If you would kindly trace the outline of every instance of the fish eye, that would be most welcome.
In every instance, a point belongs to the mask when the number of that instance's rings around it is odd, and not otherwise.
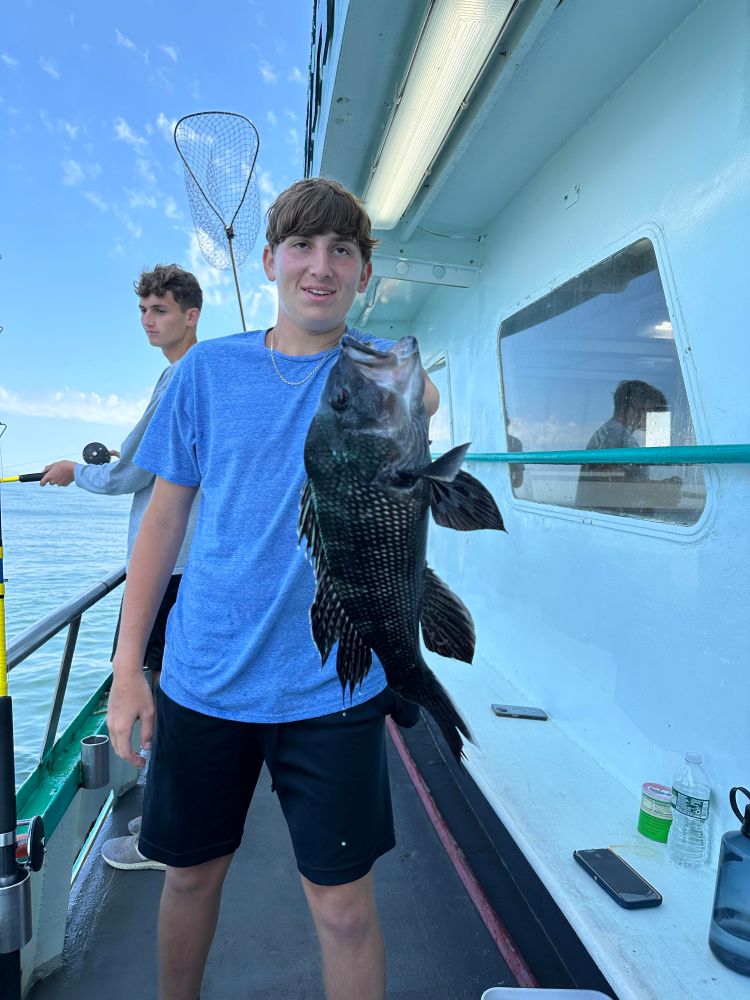
[[[336,393],[331,397],[330,404],[333,409],[337,411],[342,411],[346,409],[348,405],[350,396],[348,391],[343,387],[338,389]]]

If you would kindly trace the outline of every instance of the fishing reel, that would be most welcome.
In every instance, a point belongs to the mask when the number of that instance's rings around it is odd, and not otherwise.
[[[111,453],[105,445],[98,442],[91,442],[84,447],[82,454],[83,459],[86,464],[100,465],[110,463],[111,459]]]
[[[31,871],[38,872],[42,867],[46,849],[44,819],[38,815],[28,820],[22,820],[18,822],[18,826],[29,826],[26,834],[16,834],[16,860],[19,865],[27,866]]]
[[[0,880],[0,926],[0,956],[17,952],[32,939],[32,900],[30,874],[41,869],[45,853],[45,835],[43,817],[36,816],[30,819],[20,821],[19,826],[29,826],[26,834],[17,834],[15,830],[0,835],[0,845],[4,849],[15,845],[15,864],[11,863],[9,869],[7,856],[3,858],[3,868],[9,873]]]

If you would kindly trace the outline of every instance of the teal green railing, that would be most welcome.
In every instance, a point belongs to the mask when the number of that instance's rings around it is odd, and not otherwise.
[[[719,464],[750,464],[750,444],[726,444],[722,445],[707,445],[579,450],[527,452],[467,453],[466,461],[511,463],[516,464],[545,464],[568,465],[607,464],[674,465]]]

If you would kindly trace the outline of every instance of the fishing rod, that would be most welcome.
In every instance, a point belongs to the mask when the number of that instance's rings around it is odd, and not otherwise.
[[[91,442],[84,447],[82,457],[87,464],[108,464],[111,460],[112,454],[106,446],[98,442]],[[39,482],[44,476],[44,472],[38,472],[0,478],[0,484],[16,482]]]
[[[18,855],[22,850],[17,839],[17,825],[12,702],[8,687],[8,679],[5,604],[5,582],[3,566],[2,513],[0,503],[0,995],[6,1000],[21,1000],[21,949],[32,937],[32,909],[30,871],[41,869],[44,853],[44,831],[42,817],[35,817],[30,822],[26,846],[28,863],[19,863]],[[0,438],[5,430],[5,425],[0,423]]]

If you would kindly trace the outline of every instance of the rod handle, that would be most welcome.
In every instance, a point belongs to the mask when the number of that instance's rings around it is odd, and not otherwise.
[[[18,482],[40,482],[44,475],[43,471],[38,473],[23,474],[18,476]]]

